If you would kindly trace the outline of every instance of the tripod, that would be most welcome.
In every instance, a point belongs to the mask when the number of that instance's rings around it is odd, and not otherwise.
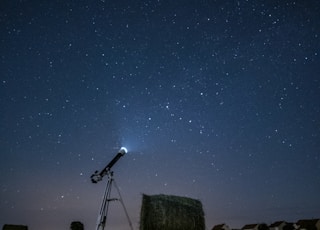
[[[120,193],[120,191],[113,177],[113,172],[111,171],[107,171],[106,173],[108,177],[108,181],[106,187],[102,203],[100,211],[98,218],[96,230],[104,230],[106,224],[108,211],[109,209],[109,203],[112,201],[120,201],[121,204],[123,208],[129,224],[131,230],[133,230],[132,223],[130,219],[127,211]],[[119,197],[120,198],[111,198],[111,193],[112,185],[114,185],[118,193]]]

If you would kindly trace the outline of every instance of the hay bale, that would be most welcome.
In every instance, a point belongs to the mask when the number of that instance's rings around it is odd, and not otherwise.
[[[151,196],[143,194],[142,204],[141,208],[140,219],[140,230],[204,230],[205,228],[204,212],[203,211],[201,201],[190,198],[177,196],[167,195],[153,195]]]

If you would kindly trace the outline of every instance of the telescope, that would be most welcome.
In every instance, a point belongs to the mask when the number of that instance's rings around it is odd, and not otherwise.
[[[123,201],[121,197],[120,191],[113,177],[113,171],[111,171],[111,169],[116,162],[123,156],[127,153],[127,149],[125,147],[121,147],[121,148],[113,159],[108,163],[104,169],[99,172],[100,171],[95,171],[95,173],[91,175],[91,179],[92,183],[96,183],[102,180],[102,179],[106,174],[108,178],[108,179],[103,199],[100,211],[96,228],[96,230],[104,230],[107,220],[107,216],[109,208],[109,203],[113,201],[119,201],[122,205],[128,220],[131,230],[133,230],[132,223],[130,219]],[[112,185],[116,185],[115,186],[118,192],[118,194],[120,198],[119,199],[115,198],[111,198],[111,191]]]
[[[121,148],[114,158],[110,161],[104,169],[99,172],[100,171],[95,171],[95,173],[91,175],[91,181],[92,183],[96,183],[102,180],[102,179],[105,175],[109,174],[111,169],[116,162],[123,156],[127,153],[127,149],[125,147],[121,147]]]

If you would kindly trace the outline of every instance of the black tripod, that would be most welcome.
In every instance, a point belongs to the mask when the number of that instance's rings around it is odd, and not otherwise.
[[[121,204],[123,208],[129,224],[131,230],[133,230],[132,223],[130,219],[127,211],[120,193],[120,191],[113,177],[113,172],[111,171],[107,171],[108,180],[105,191],[101,207],[100,212],[98,218],[96,230],[104,230],[106,224],[109,205],[110,201],[120,201]],[[111,198],[111,193],[112,185],[114,185],[117,190],[119,197],[120,198]]]

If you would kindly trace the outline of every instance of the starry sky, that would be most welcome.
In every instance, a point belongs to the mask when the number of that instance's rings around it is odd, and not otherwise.
[[[191,197],[201,201],[204,209],[207,229],[211,229],[215,224],[226,223],[230,226],[240,228],[245,224],[261,222],[269,224],[278,220],[295,221],[305,218],[319,218],[320,206],[320,2],[316,0],[280,1],[241,0],[237,1],[213,0],[193,0],[179,1],[151,0],[147,1],[75,0],[60,1],[2,0],[0,4],[0,160],[0,224],[24,224],[35,230],[49,230],[68,229],[72,221],[81,221],[87,229],[94,229],[102,200],[107,178],[97,184],[90,183],[90,175],[96,170],[101,170],[117,153],[121,146],[127,147],[128,153],[117,162],[112,169],[134,227],[138,230],[142,194],[165,194]],[[120,230],[130,229],[120,203],[115,202],[110,205],[108,226]]]

